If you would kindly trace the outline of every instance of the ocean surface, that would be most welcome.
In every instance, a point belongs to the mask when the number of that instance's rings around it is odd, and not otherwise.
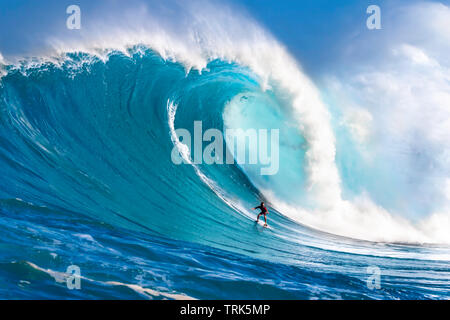
[[[328,163],[307,152],[311,149],[322,156],[320,142],[329,132],[317,127],[318,137],[311,133],[315,115],[302,114],[306,121],[304,135],[294,127],[296,116],[284,106],[290,104],[292,92],[265,81],[252,67],[220,56],[212,56],[201,70],[188,67],[178,59],[165,57],[149,46],[137,45],[125,50],[110,50],[101,56],[84,51],[66,52],[57,59],[26,59],[15,64],[3,64],[0,86],[0,299],[450,299],[450,249],[448,244],[425,240],[411,241],[412,236],[402,238],[402,230],[394,232],[388,228],[366,237],[355,236],[351,219],[333,235],[335,222],[319,215],[321,222],[301,218],[312,214],[316,199],[308,197],[308,180],[316,170],[326,170],[316,182],[325,189],[318,198],[333,199],[333,192],[325,188],[337,185]],[[175,129],[184,128],[192,132],[194,122],[201,120],[204,128],[280,128],[280,172],[274,176],[259,176],[260,166],[229,164],[173,164],[170,154],[180,146]],[[256,213],[250,209],[263,200],[267,202],[270,229],[255,223]],[[77,265],[81,274],[81,288],[69,290],[67,267]],[[350,179],[349,168],[338,167],[336,172],[344,171],[340,179]],[[374,270],[378,270],[379,286],[373,287]],[[292,212],[302,202],[304,211]]]

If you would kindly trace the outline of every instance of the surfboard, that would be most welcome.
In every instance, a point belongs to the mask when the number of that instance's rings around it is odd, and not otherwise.
[[[264,226],[265,222],[260,220],[257,222],[257,224],[265,228],[270,229],[272,228],[269,226],[270,225]],[[254,222],[256,223],[256,221]]]

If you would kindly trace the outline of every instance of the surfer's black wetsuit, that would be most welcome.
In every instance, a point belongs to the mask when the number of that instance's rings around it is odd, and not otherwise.
[[[260,214],[264,214],[264,215],[268,213],[268,212],[267,208],[263,205],[262,205],[255,207],[255,209],[259,209],[261,210]]]

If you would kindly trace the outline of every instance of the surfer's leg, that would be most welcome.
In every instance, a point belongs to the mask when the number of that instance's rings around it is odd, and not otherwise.
[[[267,226],[267,221],[266,214],[264,214],[265,225]]]
[[[256,222],[258,222],[261,215],[261,214],[262,213],[258,214]]]

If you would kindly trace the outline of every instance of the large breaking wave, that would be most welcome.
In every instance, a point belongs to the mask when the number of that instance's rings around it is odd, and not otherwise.
[[[266,199],[273,214],[269,216],[272,229],[265,234],[266,252],[257,256],[274,262],[289,260],[283,252],[296,252],[298,244],[303,244],[323,249],[381,256],[447,259],[446,250],[421,253],[373,247],[365,243],[354,242],[315,230],[345,237],[378,242],[450,244],[448,213],[434,214],[414,222],[408,218],[408,212],[393,212],[376,204],[368,193],[344,196],[342,179],[353,179],[350,166],[344,174],[336,163],[336,152],[352,152],[353,148],[338,151],[339,137],[335,132],[335,121],[320,92],[282,45],[250,19],[231,18],[226,12],[216,15],[213,22],[195,9],[191,14],[190,26],[164,28],[164,23],[132,25],[97,35],[87,35],[80,41],[52,41],[52,53],[15,62],[0,60],[2,74],[0,92],[0,170],[1,178],[0,199],[14,199],[57,210],[79,213],[109,224],[164,237],[205,244],[239,253],[254,255],[255,235],[246,231],[256,215],[249,209],[262,199]],[[280,170],[275,176],[260,176],[256,165],[175,165],[171,160],[172,148],[182,146],[175,132],[175,128],[185,128],[192,132],[195,120],[202,120],[204,130],[211,128],[280,128]],[[183,154],[189,160],[189,151]]]
[[[4,149],[4,157],[24,169],[57,179],[51,190],[40,187],[46,180],[25,180],[24,173],[4,168],[7,185],[15,185],[17,189],[7,191],[9,198],[29,194],[41,200],[61,194],[57,199],[49,198],[48,203],[63,202],[76,209],[80,199],[73,199],[85,192],[83,183],[90,182],[103,190],[103,197],[110,192],[131,193],[130,197],[114,197],[114,205],[100,204],[111,211],[118,211],[118,202],[143,196],[142,200],[149,198],[148,186],[155,185],[152,176],[169,170],[187,170],[172,167],[167,156],[172,145],[167,128],[167,100],[180,106],[176,119],[177,127],[190,128],[194,120],[203,120],[206,127],[229,128],[282,128],[280,173],[271,177],[262,177],[250,166],[241,167],[247,177],[281,213],[297,221],[331,233],[372,241],[449,243],[447,233],[439,230],[448,228],[448,215],[442,213],[412,224],[408,219],[408,212],[391,213],[371,201],[367,193],[343,199],[341,175],[336,166],[336,136],[333,130],[333,120],[317,89],[301,70],[297,63],[275,39],[249,19],[230,18],[225,12],[212,22],[197,12],[192,14],[193,23],[180,35],[174,27],[163,29],[150,24],[136,25],[104,34],[66,43],[53,40],[54,53],[49,56],[25,60],[14,65],[3,64],[2,71],[9,74],[2,78],[3,142],[11,148]],[[128,183],[129,187],[117,181],[106,182],[112,177],[100,165],[109,164],[109,168]],[[178,190],[169,192],[164,197],[179,198],[175,195],[190,192],[188,187],[182,191],[174,178],[165,184],[177,185]],[[228,174],[222,173],[214,182],[227,192],[228,183],[222,180]],[[221,172],[230,168],[205,168],[205,172],[217,171]],[[121,163],[127,159],[135,159],[128,168]],[[101,202],[97,196],[89,195],[91,203]],[[159,199],[153,198],[151,206],[161,206]],[[88,205],[84,201],[85,211],[98,211]],[[127,218],[132,209],[120,208]],[[133,220],[145,224],[139,213]],[[26,153],[35,156],[18,162]],[[48,163],[51,159],[54,168],[68,168],[53,171]],[[354,152],[351,146],[340,153]],[[136,211],[143,211],[136,201]]]

